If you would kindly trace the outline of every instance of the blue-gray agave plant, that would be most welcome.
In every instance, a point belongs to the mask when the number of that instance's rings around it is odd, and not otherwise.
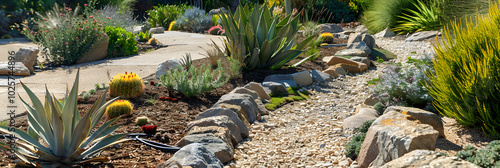
[[[123,138],[127,135],[125,134],[110,135],[120,126],[119,124],[113,125],[118,118],[113,119],[103,124],[95,131],[91,133],[92,128],[94,128],[104,114],[106,107],[116,99],[111,100],[106,103],[106,93],[104,93],[85,115],[81,117],[77,108],[77,101],[79,70],[78,70],[73,88],[69,94],[67,92],[64,101],[60,101],[51,96],[46,88],[45,104],[43,106],[41,102],[31,90],[22,84],[32,102],[33,106],[29,106],[20,96],[20,98],[27,112],[29,128],[27,132],[17,129],[4,126],[0,126],[0,132],[6,134],[11,134],[18,138],[13,148],[4,143],[0,142],[0,149],[9,150],[13,151],[18,159],[20,164],[25,166],[48,167],[65,167],[83,163],[108,161],[107,157],[92,157],[107,147],[128,140]]]

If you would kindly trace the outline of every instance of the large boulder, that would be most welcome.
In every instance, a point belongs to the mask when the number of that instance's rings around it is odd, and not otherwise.
[[[337,78],[342,75],[347,75],[347,73],[342,67],[334,66],[330,66],[329,68],[323,71],[323,72],[332,76],[335,78]]]
[[[303,72],[299,72],[292,74],[291,75],[297,84],[298,84],[302,86],[306,86],[312,84],[313,81],[312,78],[311,74],[307,71],[301,71]]]
[[[365,42],[361,41],[362,42],[357,42],[349,44],[348,43],[347,49],[357,49],[362,51],[366,53],[366,55],[369,55],[373,52],[372,51],[369,47]]]
[[[263,87],[258,83],[254,82],[251,82],[247,84],[244,87],[244,88],[252,90],[256,92],[260,98],[260,99],[265,100],[263,99],[267,100],[270,100],[271,98],[265,91]]]
[[[165,30],[164,27],[153,27],[155,28],[151,28],[149,31],[149,33],[155,34],[159,34],[164,33]]]
[[[107,34],[103,34],[105,35],[101,38],[91,46],[89,50],[80,57],[76,62],[76,64],[77,64],[96,61],[104,59],[107,55],[108,44],[109,42],[109,38]]]
[[[363,63],[367,65],[369,67],[375,67],[375,65],[369,58],[365,57],[353,57],[349,58],[350,60]]]
[[[9,65],[9,62],[0,62],[0,75],[5,76],[13,75],[14,76],[28,76],[31,74],[29,69],[21,62],[14,62],[14,65]]]
[[[252,96],[245,94],[240,94],[235,93],[231,94],[227,94],[222,96],[216,103],[213,107],[219,107],[219,104],[229,104],[236,105],[240,106],[242,110],[246,113],[248,117],[250,122],[253,123],[256,119],[257,121],[257,114],[260,114],[261,112],[259,108],[257,103],[255,101]]]
[[[283,84],[286,87],[297,87],[297,85],[295,81],[293,76],[289,74],[274,74],[276,75],[272,75],[266,76],[263,82],[274,82]]]
[[[386,163],[398,158],[411,151],[418,149],[423,149],[434,150],[436,146],[436,141],[439,133],[431,126],[427,124],[421,124],[415,121],[408,120],[406,115],[395,111],[386,113],[375,120],[369,129],[358,156],[358,162],[361,167],[368,167],[370,166],[379,167]]]
[[[226,116],[230,118],[238,127],[240,131],[242,137],[245,138],[249,136],[249,130],[247,126],[240,118],[235,112],[229,109],[223,108],[212,108],[200,114],[196,117],[196,120],[200,120],[202,119],[211,117],[216,116]]]
[[[188,131],[186,135],[201,134],[205,134],[209,133],[212,134],[225,142],[232,148],[234,149],[234,148],[238,143],[238,142],[231,133],[229,129],[225,127],[215,126],[208,126],[204,127],[194,126]],[[180,140],[178,143],[180,144]],[[185,144],[181,145],[184,146]]]
[[[264,82],[263,81],[262,86],[268,96],[270,93],[277,94],[282,94],[287,95],[288,93],[288,92],[283,84],[275,82]]]
[[[344,31],[340,25],[328,23],[324,23],[326,24],[321,24],[316,27],[316,28],[319,29],[320,34],[321,33],[337,33],[342,32]]]
[[[316,70],[312,70],[311,73],[312,78],[314,82],[324,82],[331,81],[333,80],[332,76],[326,73]]]
[[[239,142],[243,139],[242,138],[239,127],[228,117],[226,116],[214,116],[210,117],[197,120],[187,123],[187,130],[191,130],[192,127],[197,126],[199,127],[216,126],[228,128],[237,141]]]
[[[176,145],[180,147],[195,143],[198,143],[203,145],[209,152],[214,154],[222,163],[226,163],[234,158],[234,148],[230,145],[225,142],[221,139],[217,137],[210,133],[207,133],[203,134],[193,134],[187,135],[177,142]]]
[[[431,38],[438,36],[441,33],[438,31],[419,31],[421,32],[417,32],[413,34],[407,38],[406,37],[406,41],[420,41]]]
[[[441,154],[439,152],[426,150],[415,150],[409,153],[408,153],[397,159],[391,161],[382,166],[381,168],[407,168],[412,167],[416,168],[421,167],[434,167],[439,168],[437,167],[458,168],[480,168],[479,166],[467,161],[460,159],[456,157],[448,157]]]
[[[359,64],[363,64],[362,68],[359,67],[361,66],[357,66],[349,64],[343,63],[338,64],[334,65],[334,67],[340,67],[346,71],[348,73],[361,73],[365,71],[366,71],[367,67],[365,64],[361,63]]]
[[[358,49],[346,49],[338,51],[335,54],[335,56],[348,56],[363,57],[367,57],[368,55],[365,51]]]
[[[158,79],[163,75],[167,73],[170,69],[174,69],[181,65],[181,60],[178,58],[173,58],[159,64],[157,67],[156,73],[155,74],[155,78]]]
[[[424,110],[416,108],[411,107],[395,106],[390,106],[383,112],[385,113],[389,113],[387,112],[394,111],[399,112],[409,116],[407,117],[408,119],[417,120],[421,123],[431,125],[435,130],[439,132],[439,136],[441,137],[445,137],[443,123],[440,117],[438,116],[434,113]]]
[[[189,166],[193,168],[208,168],[223,167],[223,163],[212,153],[205,148],[203,144],[197,143],[193,143],[183,147],[178,151],[168,160],[162,163],[157,166],[159,168],[169,168],[172,166],[180,165],[181,166]]]
[[[238,87],[234,89],[228,94],[235,94],[233,93],[240,94],[246,94],[252,96],[252,97],[257,105],[258,108],[261,115],[268,114],[268,111],[257,93],[257,92],[254,91],[243,87]]]
[[[358,113],[345,119],[343,122],[342,126],[344,129],[348,129],[359,128],[364,122],[377,119],[379,116],[377,111],[371,108],[360,108],[358,111]]]
[[[388,28],[387,28],[382,31],[374,35],[374,37],[379,38],[388,37],[392,37],[396,35],[395,33]]]
[[[327,63],[327,65],[332,65],[343,64],[347,64],[345,65],[339,65],[341,67],[345,69],[343,70],[349,71],[349,73],[356,73],[367,71],[368,67],[366,64],[359,62],[353,61],[349,59],[341,57],[335,56],[333,56]],[[347,65],[350,65],[358,68],[359,70],[360,71],[352,69],[354,67],[346,66]],[[346,68],[344,68],[345,66]]]
[[[221,108],[228,109],[236,113],[238,116],[243,122],[248,127],[246,128],[250,128],[251,124],[249,120],[249,118],[247,114],[243,111],[241,106],[229,104],[222,103],[215,106],[211,108]]]
[[[14,56],[13,56],[16,62],[21,62],[28,68],[31,73],[34,73],[34,67],[37,57],[38,52],[39,54],[39,49],[30,47],[24,47],[26,48],[21,48],[16,52]]]
[[[372,51],[375,45],[375,40],[371,35],[364,33],[353,33],[355,34],[351,34],[349,37],[347,45],[349,46],[353,43],[365,42],[368,47],[369,47]]]

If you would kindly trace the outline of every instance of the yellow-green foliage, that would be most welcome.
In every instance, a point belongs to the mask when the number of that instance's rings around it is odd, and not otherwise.
[[[121,73],[114,76],[110,84],[109,85],[110,95],[114,97],[119,96],[122,98],[135,98],[141,95],[142,95],[145,86],[144,85],[142,78],[137,75],[138,74],[124,72],[126,73],[125,74],[121,74]]]
[[[287,89],[289,96],[284,98],[282,94],[277,95],[275,94],[270,94],[271,97],[270,102],[270,103],[265,104],[265,107],[269,110],[274,110],[279,106],[283,104],[288,102],[299,101],[307,99],[309,99],[311,98],[307,95],[310,94],[306,91],[300,92],[297,90],[300,88],[295,88],[289,87]]]
[[[333,40],[334,38],[332,33],[324,32],[326,33],[322,33],[319,38],[323,40],[321,41],[324,43],[329,43],[329,44],[333,43]]]
[[[436,74],[428,74],[432,81],[428,86],[429,92],[435,100],[434,105],[441,114],[448,117],[454,118],[460,123],[465,126],[474,126],[481,127],[485,133],[494,138],[500,138],[500,73],[500,13],[497,3],[491,3],[489,10],[489,16],[482,17],[478,17],[477,22],[467,22],[464,28],[459,22],[452,23],[452,28],[444,31],[443,44],[435,46],[436,58],[434,65]]]
[[[132,111],[133,107],[131,103],[127,100],[117,100],[111,104],[106,108],[106,112],[109,118],[112,119],[118,117],[122,115],[130,115]]]

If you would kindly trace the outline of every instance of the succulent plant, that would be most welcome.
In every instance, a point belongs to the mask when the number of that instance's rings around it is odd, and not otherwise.
[[[149,123],[149,118],[145,116],[139,116],[141,117],[137,117],[135,121],[137,125],[144,125],[148,123]]]
[[[136,38],[138,38],[138,41],[141,42],[145,42],[150,41],[148,40],[152,38],[152,33],[149,33],[148,31],[144,32],[146,33],[140,32],[136,34]]]
[[[222,28],[222,26],[218,25],[216,26],[212,26],[208,31],[209,34],[212,35],[220,35],[224,32]]]
[[[23,84],[22,85],[31,100],[32,106],[19,97],[27,111],[28,125],[28,131],[26,132],[19,129],[0,125],[0,131],[1,133],[14,135],[18,140],[13,144],[7,144],[0,141],[0,149],[13,151],[21,166],[41,167],[70,167],[85,163],[108,161],[110,158],[102,157],[92,157],[107,147],[129,140],[124,138],[126,134],[109,135],[121,125],[113,125],[118,119],[113,119],[103,124],[96,131],[91,131],[101,119],[105,112],[106,107],[113,102],[117,98],[106,102],[106,93],[103,94],[90,109],[81,117],[77,107],[77,97],[79,82],[79,69],[74,84],[69,94],[67,92],[64,101],[59,101],[46,90],[45,103],[43,104],[32,91]]]
[[[132,72],[130,73],[125,72],[125,74],[120,73],[114,76],[109,86],[110,95],[114,97],[119,96],[123,98],[135,98],[141,95],[142,95],[145,86],[144,86],[142,78]]]
[[[155,134],[157,130],[157,125],[144,125],[143,124],[142,129],[144,132],[144,133],[149,134]]]
[[[126,114],[126,115],[130,115],[132,111],[133,107],[133,106],[128,100],[124,100],[120,99],[121,100],[117,100],[111,104],[106,108],[106,112],[109,118],[112,119],[120,116]]]
[[[334,38],[332,33],[324,32],[326,33],[322,33],[319,38],[321,38],[323,43],[327,43],[329,44],[333,43],[333,40]]]

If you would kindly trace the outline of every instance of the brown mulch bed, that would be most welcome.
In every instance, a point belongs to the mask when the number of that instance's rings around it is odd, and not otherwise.
[[[145,93],[140,98],[129,100],[135,105],[131,116],[120,119],[117,124],[123,124],[114,133],[142,133],[141,127],[136,125],[134,121],[137,116],[148,116],[158,127],[158,131],[155,136],[146,139],[164,143],[168,145],[173,145],[186,134],[186,126],[188,122],[193,121],[198,114],[208,109],[215,104],[222,95],[228,93],[236,87],[243,86],[251,81],[262,82],[265,76],[273,74],[286,74],[298,72],[306,70],[323,70],[327,66],[319,61],[312,62],[308,61],[294,68],[284,66],[281,70],[254,70],[250,71],[244,70],[239,78],[231,80],[223,86],[197,96],[189,97],[184,97],[181,93],[174,91],[170,91],[163,86],[160,81],[154,78],[154,74],[143,78],[146,83]],[[112,160],[107,163],[88,165],[92,167],[154,167],[160,163],[169,159],[172,155],[134,141],[130,141],[119,144],[119,147],[110,147],[101,152],[100,157],[108,157]],[[78,108],[82,115],[86,112],[105,90],[98,90],[86,100],[80,97]],[[26,130],[27,124],[25,115],[16,119],[16,127]],[[0,153],[0,167],[5,167],[9,165],[12,160],[8,159],[6,153]],[[208,64],[208,59],[194,60],[193,65],[198,67],[204,64]],[[177,102],[163,100],[159,100],[158,97],[166,97],[179,98]],[[292,60],[290,64],[291,65],[299,60]],[[150,81],[154,81],[155,85],[149,85]],[[107,121],[106,117],[102,118],[101,122]],[[111,99],[108,92],[107,99]]]
[[[443,117],[442,119],[444,126],[445,138],[438,138],[436,144],[436,151],[445,153],[449,156],[455,156],[457,152],[463,149],[466,145],[471,145],[479,149],[485,147],[492,139],[488,138],[483,132],[480,128],[468,128],[461,125],[454,119],[446,117]]]

